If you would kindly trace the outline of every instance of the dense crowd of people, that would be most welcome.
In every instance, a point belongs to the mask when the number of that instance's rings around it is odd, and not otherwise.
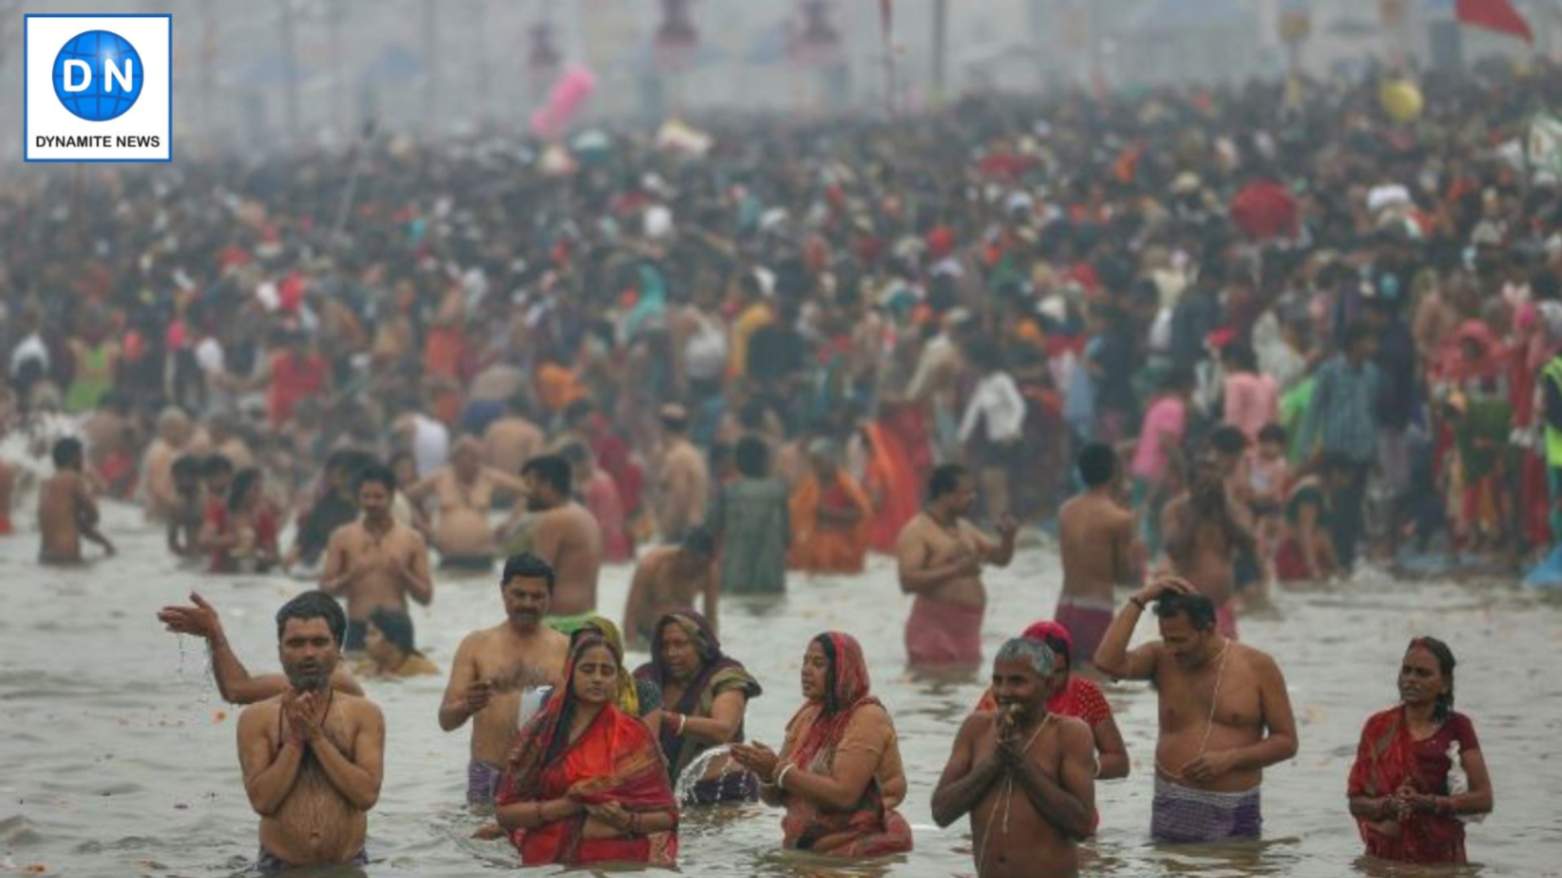
[[[893,556],[902,590],[915,596],[905,647],[912,664],[973,666],[982,662],[983,567],[1007,565],[1024,529],[1056,529],[1066,572],[1053,635],[1014,640],[998,654],[991,703],[962,729],[933,806],[941,824],[971,812],[982,874],[1023,871],[1029,845],[1072,875],[1074,842],[1095,826],[1092,766],[1122,752],[1103,701],[1071,683],[1082,669],[1155,682],[1160,698],[1184,708],[1157,746],[1155,837],[1184,842],[1257,835],[1260,770],[1295,754],[1295,725],[1274,660],[1237,640],[1237,611],[1276,583],[1318,584],[1372,561],[1402,572],[1516,569],[1562,537],[1562,188],[1511,148],[1562,82],[1545,67],[1525,74],[1426,75],[1424,114],[1396,120],[1379,102],[1379,82],[1300,81],[1112,95],[968,99],[924,117],[800,124],[770,118],[712,120],[710,145],[594,130],[545,146],[496,137],[441,144],[369,138],[347,153],[183,162],[162,170],[38,177],[0,192],[0,226],[15,244],[2,276],[10,357],[4,415],[58,471],[38,486],[43,563],[80,563],[83,539],[115,548],[97,529],[97,498],[134,500],[167,528],[169,550],[215,572],[288,570],[320,584],[277,616],[285,677],[252,678],[232,654],[216,662],[220,685],[256,702],[239,726],[246,787],[262,822],[263,861],[292,865],[360,858],[386,729],[336,655],[363,653],[362,672],[389,677],[436,670],[418,651],[406,606],[434,601],[436,577],[500,573],[504,620],[463,640],[438,717],[447,732],[472,722],[468,800],[493,812],[525,862],[674,861],[678,808],[669,784],[703,749],[733,744],[702,781],[701,801],[759,798],[786,807],[786,846],[849,857],[910,850],[892,716],[872,696],[860,647],[837,631],[807,645],[803,705],[778,752],[743,740],[742,704],[760,689],[717,641],[721,597],[783,592],[787,570],[848,577],[875,551]],[[1412,644],[1401,676],[1405,708],[1372,720],[1380,740],[1351,775],[1351,806],[1375,855],[1462,860],[1454,816],[1490,809],[1490,788],[1469,721],[1450,722],[1453,655],[1429,637]],[[600,565],[637,563],[621,630],[597,611]],[[1418,751],[1452,734],[1471,790],[1452,795]],[[168,608],[164,621],[227,649],[213,609]],[[300,830],[314,795],[354,816],[326,838]],[[1133,622],[1154,600],[1163,641],[1128,652]],[[651,665],[629,673],[625,645],[652,647]],[[0,475],[5,511],[18,475],[13,461]],[[1122,607],[1113,592],[1150,582]]]

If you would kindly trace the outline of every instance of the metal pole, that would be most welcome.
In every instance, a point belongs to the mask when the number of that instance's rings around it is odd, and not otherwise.
[[[489,42],[486,38],[493,14],[492,4],[487,0],[478,0],[478,7],[473,19],[475,30],[474,38],[477,48],[477,64],[479,80],[477,86],[478,104],[475,115],[482,127],[486,127],[491,117],[492,75],[493,68]]]
[[[932,105],[942,104],[945,95],[946,79],[947,30],[949,6],[948,0],[934,0],[933,10],[932,59]]]
[[[344,80],[343,49],[341,36],[344,12],[349,0],[334,0],[330,4],[327,16],[328,38],[330,46],[331,68],[331,98],[333,123],[337,130],[345,134],[351,130],[344,104]]]
[[[423,6],[424,58],[425,69],[424,120],[425,128],[431,132],[437,127],[438,72],[439,72],[437,53],[438,45],[437,19],[433,0],[424,0]]]
[[[215,33],[216,28],[213,10],[214,3],[200,3],[201,17],[201,59],[202,79],[200,91],[201,116],[205,125],[211,126],[206,133],[208,137],[213,137],[224,127],[219,124],[213,113],[213,91],[217,73],[215,67],[216,38]]]
[[[296,144],[298,140],[299,128],[298,83],[293,14],[293,0],[281,0],[282,11],[280,24],[281,28],[281,44],[284,66],[284,113],[287,136],[290,142]]]

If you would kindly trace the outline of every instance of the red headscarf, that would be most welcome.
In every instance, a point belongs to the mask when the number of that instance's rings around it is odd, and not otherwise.
[[[826,697],[822,708],[805,736],[790,755],[790,761],[807,769],[820,752],[838,743],[855,711],[862,706],[880,703],[869,694],[870,684],[867,666],[859,642],[848,633],[831,631],[818,635],[815,639],[824,649],[829,662]]]
[[[1063,658],[1071,664],[1072,646],[1072,638],[1070,633],[1064,625],[1052,620],[1044,620],[1033,623],[1024,630],[1021,636],[1025,639],[1046,643],[1050,640],[1060,641],[1064,647],[1064,653]]]
[[[620,663],[621,657],[608,640],[594,634],[582,636],[572,645],[565,670],[565,686],[556,689],[545,706],[518,734],[494,801],[500,807],[521,801],[541,801],[566,795],[590,805],[615,801],[631,812],[677,811],[677,804],[672,792],[661,751],[646,725],[610,703],[603,705],[596,717],[574,742],[569,741],[570,720],[575,705],[574,672],[580,658],[591,648],[605,645]],[[517,830],[511,838],[526,865],[557,863],[575,865],[611,861],[627,861],[671,866],[676,859],[677,832],[609,839],[584,839],[584,814],[528,830]]]

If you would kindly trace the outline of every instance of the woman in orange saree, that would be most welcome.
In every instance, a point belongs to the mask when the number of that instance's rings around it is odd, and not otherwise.
[[[789,559],[789,567],[811,573],[854,573],[863,571],[867,551],[872,508],[867,496],[855,479],[840,467],[837,444],[828,440],[818,440],[809,447],[812,469],[793,492],[789,502],[789,514],[794,536]]]
[[[617,707],[621,658],[606,639],[588,632],[573,643],[565,674],[566,684],[519,733],[495,798],[497,818],[527,865],[559,864],[573,866],[601,863],[622,862],[671,867],[676,864],[678,811],[658,742],[644,723]]]
[[[870,545],[876,552],[893,553],[902,528],[921,511],[921,486],[925,480],[911,449],[897,426],[919,417],[916,409],[908,405],[884,403],[879,418],[866,423],[862,429],[868,452],[867,492],[873,500],[873,513],[870,529]],[[925,433],[918,422],[917,437],[926,442]]]
[[[869,694],[868,672],[859,643],[847,633],[827,632],[812,639],[805,654],[802,678],[806,704],[792,717],[779,755],[762,744],[733,745],[733,758],[765,781],[760,793],[766,803],[786,807],[782,822],[784,847],[839,858],[872,858],[911,851],[911,827],[895,809],[906,794],[906,779],[891,718],[881,703]]]

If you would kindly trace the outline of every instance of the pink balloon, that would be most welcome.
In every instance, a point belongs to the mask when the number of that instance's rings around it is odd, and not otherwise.
[[[555,139],[561,136],[596,88],[595,76],[587,69],[577,64],[567,69],[554,84],[544,104],[532,113],[530,120],[532,132],[543,139]]]

